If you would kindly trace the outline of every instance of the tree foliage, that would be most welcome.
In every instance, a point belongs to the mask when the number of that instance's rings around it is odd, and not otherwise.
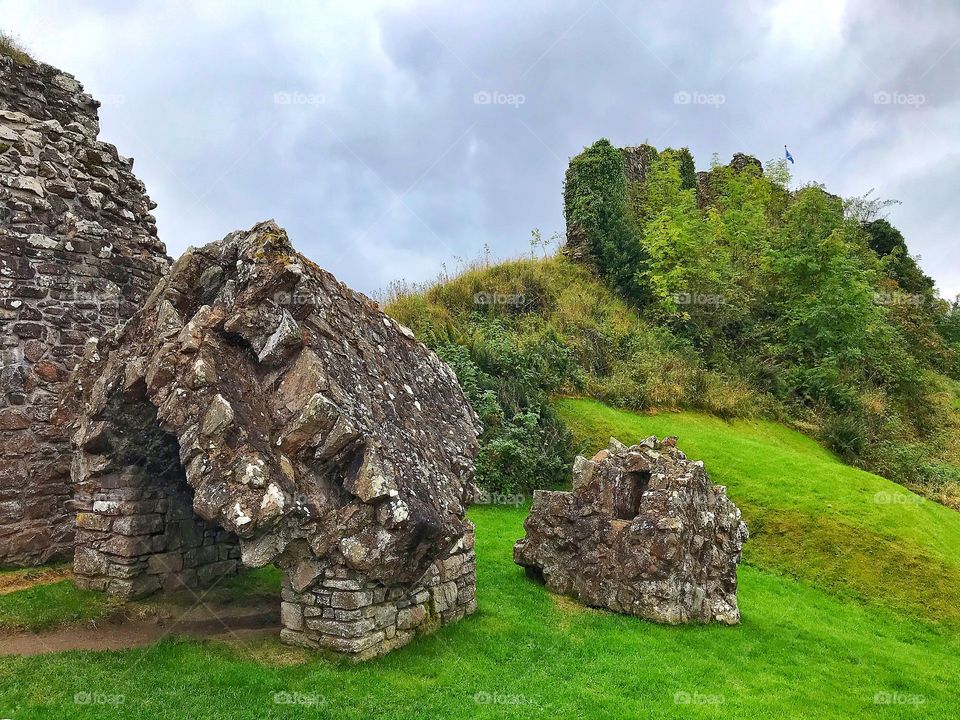
[[[568,231],[582,234],[602,276],[625,296],[639,302],[645,298],[644,289],[636,282],[636,268],[642,265],[644,260],[643,249],[629,221],[627,206],[627,184],[621,151],[613,146],[607,139],[601,139],[572,159],[566,175],[564,189],[564,208]]]
[[[766,174],[752,163],[737,169],[714,162],[702,189],[688,184],[685,152],[666,149],[649,163],[644,184],[629,207],[630,223],[641,244],[643,261],[635,266],[636,285],[645,288],[649,301],[640,307],[646,319],[689,341],[706,367],[745,381],[751,388],[779,399],[793,418],[818,425],[825,440],[840,453],[869,465],[891,464],[906,438],[929,440],[942,421],[924,388],[926,371],[934,370],[957,377],[958,310],[937,298],[932,282],[909,254],[902,234],[879,214],[891,203],[866,196],[846,202],[813,183],[791,193],[789,172],[783,163],[768,162]]]

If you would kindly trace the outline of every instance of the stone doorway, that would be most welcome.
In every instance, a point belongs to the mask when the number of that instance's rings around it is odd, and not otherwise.
[[[86,465],[75,477],[80,479],[76,487],[77,522],[74,567],[77,587],[102,591],[125,598],[141,597],[160,590],[168,591],[208,586],[223,576],[236,573],[240,565],[240,546],[237,536],[198,516],[193,509],[193,489],[189,486],[181,463],[179,445],[175,436],[160,429],[155,408],[145,398],[131,402],[118,391],[110,400],[92,434],[88,432],[73,462]]]
[[[623,473],[614,497],[614,518],[622,520],[632,520],[639,514],[641,500],[650,483],[650,472],[629,471]]]

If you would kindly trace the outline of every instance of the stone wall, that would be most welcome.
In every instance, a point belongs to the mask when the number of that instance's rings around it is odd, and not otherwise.
[[[712,485],[702,461],[691,461],[677,448],[675,436],[660,441],[654,435],[629,448],[614,439],[591,459],[577,456],[572,471],[572,491],[535,491],[531,508],[524,525],[527,534],[514,546],[514,559],[531,577],[545,584],[550,591],[575,597],[586,604],[665,623],[739,623],[740,615],[737,599],[737,567],[749,533],[738,508],[727,495],[725,486]]]
[[[381,655],[406,644],[418,635],[430,632],[441,626],[461,619],[476,610],[474,534],[472,527],[446,558],[435,560],[422,578],[408,586],[399,585],[389,586],[365,579],[363,575],[344,566],[329,567],[320,578],[309,579],[306,588],[299,584],[296,570],[289,570],[285,573],[282,592],[281,617],[284,626],[280,639],[290,644],[336,652],[358,661]]]
[[[0,56],[0,448],[0,565],[32,565],[70,552],[74,516],[65,503],[70,499],[70,452],[64,412],[57,410],[66,378],[82,354],[84,341],[130,318],[170,263],[157,236],[151,201],[132,171],[133,161],[119,155],[114,146],[98,141],[97,104],[73,77],[47,65],[25,66]]]

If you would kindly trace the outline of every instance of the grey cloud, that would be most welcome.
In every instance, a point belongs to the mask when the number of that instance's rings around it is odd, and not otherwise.
[[[839,193],[862,193],[871,187],[905,202],[890,214],[946,294],[960,291],[953,234],[960,214],[948,191],[960,185],[960,161],[954,133],[958,118],[959,10],[947,0],[917,9],[892,2],[865,2],[697,3],[615,1],[371,4],[281,4],[23,3],[0,0],[3,21],[41,57],[76,74],[94,94],[124,98],[102,108],[103,136],[137,159],[137,169],[157,202],[160,232],[174,254],[270,216],[286,226],[298,247],[349,283],[370,292],[394,279],[425,280],[460,258],[475,258],[486,243],[500,257],[526,252],[530,229],[562,230],[561,183],[567,159],[601,135],[619,144],[689,145],[703,168],[715,151],[724,159],[741,150],[765,159],[780,157],[786,142],[796,158],[795,182],[820,181]],[[928,101],[921,108],[877,105],[872,94],[880,90],[924,93]],[[723,95],[722,105],[675,104],[674,94],[681,91]],[[475,104],[475,92],[522,94],[522,104]],[[290,103],[276,104],[275,93],[291,93]]]

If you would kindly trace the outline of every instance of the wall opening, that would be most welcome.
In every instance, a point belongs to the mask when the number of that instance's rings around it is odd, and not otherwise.
[[[638,515],[643,494],[649,486],[650,476],[648,472],[633,471],[622,473],[623,481],[615,498],[614,509],[614,514],[617,519],[626,520],[631,520]]]
[[[193,512],[193,491],[181,466],[178,439],[160,429],[155,409],[146,399],[130,402],[118,394],[111,399],[103,413],[98,432],[84,443],[83,460],[89,469],[76,488],[77,504],[83,509],[78,513],[74,569],[78,586],[127,597],[141,597],[159,590],[171,591],[209,585],[225,575],[236,573],[241,565],[238,537]]]

